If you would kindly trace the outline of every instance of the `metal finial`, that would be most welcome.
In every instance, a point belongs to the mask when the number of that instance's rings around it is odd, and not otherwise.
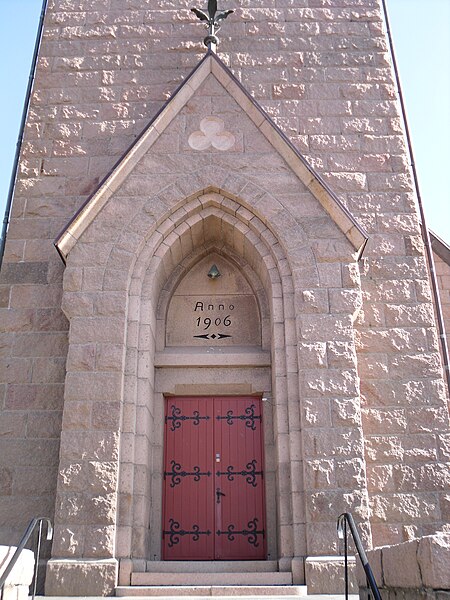
[[[208,36],[204,38],[204,43],[208,48],[210,50],[215,52],[219,41],[216,35],[220,28],[223,20],[224,20],[235,11],[231,9],[218,13],[216,17],[217,9],[217,0],[208,0],[208,15],[203,11],[196,8],[191,8],[191,11],[202,21],[204,21],[208,29]]]

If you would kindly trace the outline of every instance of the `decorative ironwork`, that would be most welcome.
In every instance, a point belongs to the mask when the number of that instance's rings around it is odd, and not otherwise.
[[[181,409],[176,407],[175,405],[171,405],[171,410],[172,416],[166,416],[165,422],[172,421],[171,425],[170,430],[173,431],[180,428],[183,421],[189,420],[193,420],[193,425],[199,425],[201,420],[208,420],[211,418],[208,416],[200,416],[199,411],[194,411],[192,416],[186,416],[181,414]]]
[[[217,14],[217,0],[209,0],[208,3],[207,14],[203,11],[196,8],[191,8],[191,11],[197,16],[199,20],[204,22],[208,29],[208,36],[204,38],[204,44],[211,50],[215,51],[216,47],[220,41],[216,35],[225,19],[235,11],[230,9]]]
[[[217,476],[226,475],[228,481],[234,481],[234,476],[246,476],[246,482],[253,486],[253,487],[257,487],[256,476],[259,475],[263,476],[263,471],[257,471],[256,468],[257,461],[254,458],[251,462],[247,463],[246,468],[248,470],[234,471],[233,469],[234,467],[230,464],[225,472],[217,471],[216,474]]]
[[[259,543],[257,540],[259,535],[265,536],[265,529],[259,530],[257,529],[258,519],[254,518],[253,520],[249,521],[247,525],[248,529],[244,529],[240,531],[234,531],[235,526],[232,524],[229,525],[225,531],[217,530],[217,536],[226,535],[229,541],[234,541],[236,535],[241,535],[246,536],[249,543],[255,547],[259,547]]]
[[[192,541],[199,541],[201,535],[211,535],[211,530],[204,531],[200,531],[200,527],[196,524],[192,525],[192,529],[191,531],[180,529],[181,526],[180,523],[171,518],[169,520],[169,524],[170,530],[163,530],[163,535],[169,535],[169,540],[168,547],[172,547],[180,542],[180,537],[188,536],[192,536]]]
[[[254,414],[256,406],[253,403],[251,406],[246,408],[244,415],[233,415],[233,410],[227,411],[226,416],[216,416],[217,420],[226,420],[228,425],[232,425],[234,420],[238,419],[241,420],[245,420],[245,426],[253,430],[256,430],[255,420],[261,421],[261,415],[256,415]]]
[[[192,472],[189,472],[182,470],[182,466],[174,460],[171,460],[171,464],[172,470],[164,472],[164,478],[171,476],[170,487],[174,488],[177,485],[181,483],[181,478],[189,476],[193,476],[193,480],[197,482],[201,480],[201,476],[211,476],[211,471],[201,473],[200,466],[194,466]]]

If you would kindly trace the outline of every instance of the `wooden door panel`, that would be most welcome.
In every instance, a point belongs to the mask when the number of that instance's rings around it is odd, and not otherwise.
[[[163,545],[163,559],[168,560],[212,560],[214,556],[214,507],[209,499],[214,495],[213,460],[213,423],[211,402],[204,398],[176,398],[168,400],[166,407],[166,419],[164,488]]]
[[[265,559],[266,555],[263,465],[262,409],[261,400],[253,397],[241,398],[226,397],[206,398],[168,398],[166,403],[163,532],[163,560],[235,560]]]
[[[216,504],[216,558],[224,560],[242,559],[265,559],[265,520],[262,443],[262,420],[260,399],[251,398],[218,398],[215,402],[215,432],[214,436],[217,453],[220,446],[221,462],[216,464],[215,476],[216,486],[224,496],[220,496],[220,504]]]

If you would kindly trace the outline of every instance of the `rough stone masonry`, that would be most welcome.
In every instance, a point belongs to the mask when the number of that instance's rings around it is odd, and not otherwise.
[[[67,594],[71,573],[86,573],[86,594],[111,593],[117,583],[118,565],[130,560],[160,558],[164,396],[260,395],[269,399],[265,415],[268,545],[281,570],[292,571],[297,582],[303,581],[305,557],[336,554],[335,519],[344,509],[354,512],[368,546],[390,545],[437,532],[450,522],[449,468],[450,448],[449,416],[428,274],[380,1],[374,0],[258,0],[227,3],[235,11],[221,31],[217,58],[204,63],[175,97],[171,96],[204,57],[203,31],[185,0],[50,0],[25,134],[1,278],[0,544],[16,543],[28,520],[39,513],[52,517],[57,525],[48,574],[52,593]],[[173,347],[165,341],[171,304],[202,259],[224,260],[231,282],[243,277],[258,308],[258,347]],[[207,118],[219,120],[234,142],[203,148],[188,141]],[[139,150],[128,150],[163,106],[165,120],[149,126]],[[63,262],[53,243],[62,233],[73,240]],[[356,245],[350,230],[369,241]],[[295,152],[301,153],[311,168],[305,168]],[[89,198],[86,210],[68,225]],[[242,91],[259,103],[262,113]]]

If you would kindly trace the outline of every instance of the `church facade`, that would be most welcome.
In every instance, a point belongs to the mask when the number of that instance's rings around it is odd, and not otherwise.
[[[392,544],[440,531],[449,523],[449,413],[430,282],[380,1],[368,0],[233,3],[216,52],[203,48],[201,27],[183,0],[169,4],[155,0],[53,0],[48,6],[1,275],[3,401],[0,470],[2,485],[1,543],[9,543],[38,512],[53,518],[55,535],[47,570],[47,594],[70,595],[77,580],[77,594],[108,595],[153,561],[272,561],[296,583],[305,583],[305,559],[338,554],[336,519],[341,512],[353,512],[367,547]]]

